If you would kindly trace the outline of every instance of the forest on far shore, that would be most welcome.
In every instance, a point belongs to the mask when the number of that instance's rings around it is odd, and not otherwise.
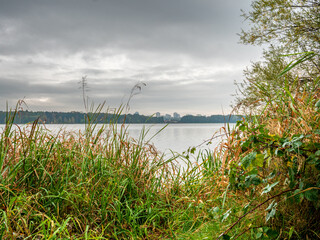
[[[137,114],[123,114],[121,115],[115,114],[100,113],[95,115],[98,123],[106,123],[110,122],[123,123],[123,122],[128,123],[224,123],[228,122],[230,123],[234,123],[242,119],[242,115],[221,115],[201,116],[187,115],[182,117],[178,119],[174,119],[166,120],[163,116],[159,117],[152,116],[148,116]],[[16,124],[22,124],[34,122],[36,120],[48,124],[80,124],[85,123],[86,119],[86,113],[78,112],[42,112],[24,111],[20,111],[14,120]],[[0,111],[0,124],[5,124],[9,112],[4,111]],[[88,115],[92,115],[96,113],[88,113]]]

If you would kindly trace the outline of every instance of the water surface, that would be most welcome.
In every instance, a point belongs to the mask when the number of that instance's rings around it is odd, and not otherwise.
[[[200,149],[209,148],[213,149],[222,139],[224,131],[219,130],[226,125],[220,123],[198,124],[170,124],[169,125],[163,124],[130,124],[126,125],[130,136],[136,139],[140,137],[142,130],[147,131],[145,139],[150,141],[158,150],[165,153],[169,153],[171,150],[175,152],[181,153],[191,147],[198,147]],[[82,124],[47,124],[46,128],[53,132],[57,132],[61,129],[68,131],[84,131],[86,125]],[[202,144],[207,141],[208,142],[213,137],[215,137],[210,145]],[[5,125],[0,125],[0,130],[1,132]],[[230,128],[234,126],[234,124],[230,124]],[[97,127],[99,128],[99,123]],[[163,127],[164,129],[160,131]]]

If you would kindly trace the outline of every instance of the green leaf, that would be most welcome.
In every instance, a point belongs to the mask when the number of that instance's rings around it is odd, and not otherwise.
[[[214,209],[213,207],[211,211],[215,213],[217,213],[221,210],[220,209],[219,207],[214,207]]]
[[[250,205],[251,205],[251,202],[250,202],[243,207],[244,214],[246,214],[248,210]]]
[[[274,208],[276,207],[272,208],[270,212],[266,215],[266,222],[267,222],[272,218],[275,216],[276,212],[276,208]]]
[[[244,125],[240,125],[239,128],[240,131],[245,131],[246,130],[246,126]]]
[[[274,170],[266,177],[269,179],[273,179],[276,175],[277,171],[276,173],[276,170]]]
[[[252,175],[247,176],[245,180],[245,184],[247,188],[248,187],[252,184],[257,186],[258,185],[262,182],[260,178],[259,177],[258,178],[256,174],[252,174]]]
[[[305,185],[304,182],[301,181],[299,184],[299,189],[296,190],[298,190],[301,189],[299,190],[303,189],[304,185]]]
[[[225,212],[222,217],[221,222],[225,221],[229,216],[231,212],[232,208],[230,208],[227,212],[226,210],[226,214]]]
[[[270,205],[266,208],[266,211],[269,211],[273,208],[277,206],[277,201],[276,203],[274,199],[271,203],[272,204],[268,204]]]
[[[222,238],[224,240],[230,240],[232,238],[228,235],[223,235]]]
[[[252,163],[256,158],[257,152],[252,152],[250,153],[244,157],[241,161],[241,167],[242,165],[244,169],[247,169]]]
[[[284,156],[284,152],[282,150],[278,149],[275,150],[275,155],[279,157],[280,157]]]
[[[311,189],[305,192],[304,193],[305,198],[310,201],[317,201],[318,199],[318,190],[314,189]]]
[[[215,207],[213,208],[208,211],[209,213],[214,219],[218,219],[219,217],[220,208],[219,207]]]
[[[296,176],[297,172],[297,168],[295,167],[290,167],[292,168],[288,168],[289,178],[290,182],[289,183],[289,187],[292,188],[297,184],[297,180]]]
[[[268,184],[263,190],[261,194],[262,195],[271,191],[273,187],[277,185],[279,182],[280,181],[276,182],[270,185]]]
[[[251,143],[251,142],[247,140],[248,141],[243,141],[245,142],[241,143],[241,147],[243,151],[246,151],[249,147]]]
[[[263,167],[264,159],[264,155],[262,154],[257,154],[255,161],[256,165],[260,167]]]
[[[307,159],[307,162],[311,163],[309,164],[314,164],[317,169],[320,170],[320,150],[316,151],[313,155],[312,153]]]
[[[257,238],[255,239],[258,239],[262,237],[263,233],[264,232],[258,232],[255,237]]]
[[[294,227],[292,226],[290,229],[288,235],[290,240],[290,238],[291,238],[294,231]]]
[[[191,153],[194,154],[196,150],[195,146],[194,148],[193,146],[190,150]]]
[[[311,52],[298,53],[300,54],[304,54],[303,56],[299,58],[295,61],[290,62],[286,67],[278,76],[279,77],[281,77],[286,73],[299,64],[308,60],[312,58],[316,55],[315,53],[311,51]]]
[[[296,202],[301,203],[301,202],[303,199],[303,194],[300,194],[301,190],[302,189],[296,189],[293,193],[294,199]]]
[[[270,229],[268,229],[266,233],[269,238],[270,239],[274,239],[278,237],[279,233],[277,231]]]

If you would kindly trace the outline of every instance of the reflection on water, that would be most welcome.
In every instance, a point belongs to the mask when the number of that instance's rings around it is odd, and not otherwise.
[[[171,150],[175,152],[181,153],[186,150],[190,147],[194,147],[199,145],[205,141],[210,139],[214,136],[220,135],[222,132],[219,131],[220,128],[224,126],[224,124],[217,123],[215,124],[170,124],[167,126],[164,124],[132,124],[128,125],[129,136],[138,139],[140,135],[143,128],[148,131],[145,140],[152,138],[150,141],[159,151],[167,153]],[[68,131],[84,131],[85,127],[83,124],[49,124],[45,127],[53,132],[57,132],[61,129]],[[207,148],[213,149],[218,143],[223,138],[219,137],[212,141],[212,144],[208,146],[204,143],[201,147],[202,149]],[[4,127],[4,125],[0,125],[0,132]],[[163,128],[164,126],[165,128],[157,134],[157,132]],[[234,126],[234,124],[230,124],[230,128]],[[99,128],[99,124],[97,127]]]

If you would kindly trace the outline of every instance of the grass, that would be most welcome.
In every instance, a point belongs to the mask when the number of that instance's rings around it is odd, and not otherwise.
[[[145,142],[146,131],[141,132],[140,140],[129,139],[125,125],[107,124],[98,129],[92,115],[84,133],[75,133],[61,132],[54,134],[48,131],[36,122],[26,128],[13,125],[13,120],[18,111],[9,112],[7,123],[0,139],[0,223],[0,235],[2,239],[55,239],[59,238],[78,239],[170,239],[190,233],[202,227],[204,223],[211,220],[206,211],[214,206],[217,198],[218,188],[216,184],[208,185],[212,173],[217,171],[217,165],[209,163],[215,161],[208,152],[205,164],[208,176],[204,177],[201,171],[202,165],[195,165],[185,159],[188,168],[188,172],[181,172],[175,163],[176,157],[166,159]]]
[[[254,239],[319,239],[320,201],[320,158],[320,124],[319,97],[320,81],[318,77],[307,85],[303,85],[297,80],[291,84],[287,84],[274,95],[265,89],[264,85],[255,83],[261,94],[260,104],[261,108],[257,112],[238,123],[236,128],[222,147],[224,165],[227,170],[229,186],[235,194],[241,193],[245,198],[239,201],[243,207],[237,210],[233,207],[233,214],[238,214],[235,229],[228,227],[225,234],[236,239],[238,230],[242,228],[243,234],[238,237]],[[226,199],[232,201],[233,197]]]
[[[163,158],[145,138],[147,130],[143,130],[139,139],[132,139],[128,136],[126,128],[113,122],[100,126],[95,123],[97,113],[103,109],[100,105],[93,114],[88,114],[86,129],[83,133],[61,132],[54,134],[46,130],[36,121],[26,129],[12,124],[19,108],[8,113],[6,126],[0,137],[0,239],[315,239],[320,238],[319,226],[320,206],[320,104],[319,79],[315,79],[309,86],[301,86],[296,82],[279,90],[276,97],[270,95],[263,85],[257,86],[261,92],[261,107],[257,113],[238,122],[235,129],[222,128],[227,137],[216,149],[200,151],[191,162],[189,156],[195,149],[191,149],[187,155],[174,155],[170,158]],[[184,161],[184,171],[178,167],[177,161]]]

